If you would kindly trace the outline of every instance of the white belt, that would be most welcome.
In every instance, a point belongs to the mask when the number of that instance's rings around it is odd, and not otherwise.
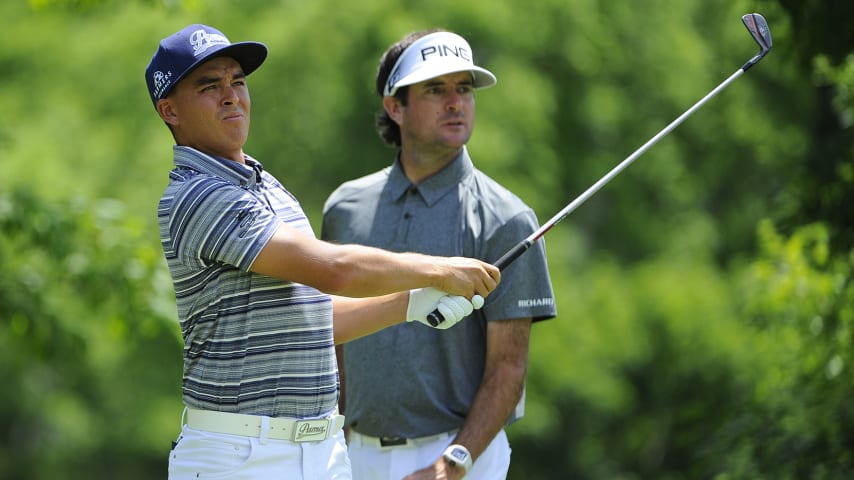
[[[321,441],[333,436],[341,430],[344,424],[345,417],[341,415],[335,415],[322,419],[308,419],[302,420],[287,418],[279,418],[203,410],[187,408],[187,424],[190,428],[217,433],[254,437],[262,437],[262,425],[268,424],[266,437],[273,439],[286,440],[297,442],[312,442]]]

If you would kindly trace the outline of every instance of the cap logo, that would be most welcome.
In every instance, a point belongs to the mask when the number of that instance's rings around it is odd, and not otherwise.
[[[154,90],[154,94],[155,98],[160,98],[162,93],[171,83],[172,73],[171,71],[165,72],[158,70],[153,73]]]
[[[196,57],[203,53],[213,46],[218,45],[230,45],[229,41],[225,36],[214,33],[210,33],[202,29],[199,29],[192,33],[189,38],[190,43],[193,49],[193,55]]]
[[[397,83],[401,76],[400,72],[402,65],[398,62],[394,69],[391,73],[386,83],[386,87],[385,89],[386,93],[390,92]]]
[[[438,55],[441,57],[445,57],[449,55],[453,55],[466,61],[472,63],[472,58],[470,53],[464,46],[451,46],[443,44],[440,45],[424,47],[420,52],[422,61],[427,61],[431,55]]]

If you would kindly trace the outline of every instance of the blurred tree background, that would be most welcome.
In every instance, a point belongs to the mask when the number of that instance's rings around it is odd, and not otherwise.
[[[534,327],[525,418],[508,429],[514,452],[511,479],[837,479],[854,477],[854,283],[854,134],[854,4],[840,0],[717,0],[695,1],[486,0],[473,2],[198,0],[15,0],[1,3],[0,60],[0,272],[0,371],[5,379],[0,404],[0,479],[164,479],[170,442],[179,430],[181,349],[172,288],[159,245],[154,211],[170,170],[172,138],[152,109],[142,74],[160,39],[190,23],[214,24],[234,41],[256,39],[271,48],[267,63],[249,78],[253,101],[253,131],[246,149],[298,196],[317,229],[323,201],[338,183],[390,164],[393,154],[375,135],[372,119],[380,104],[372,89],[376,63],[384,48],[410,31],[439,25],[467,36],[479,61],[498,75],[498,86],[478,93],[478,121],[469,149],[481,169],[512,188],[546,220],[752,57],[758,49],[738,19],[753,10],[766,16],[774,38],[774,50],[545,237],[560,317]]]

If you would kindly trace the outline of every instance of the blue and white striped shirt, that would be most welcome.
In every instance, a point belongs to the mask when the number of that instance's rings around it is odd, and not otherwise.
[[[338,396],[338,379],[334,348],[331,297],[311,287],[254,273],[249,268],[282,221],[308,235],[315,236],[309,222],[297,200],[255,160],[247,156],[245,164],[210,156],[185,146],[174,146],[174,168],[170,173],[170,182],[159,202],[158,215],[162,246],[172,276],[184,344],[183,403],[193,408],[276,417],[308,418],[326,415],[336,408]]]

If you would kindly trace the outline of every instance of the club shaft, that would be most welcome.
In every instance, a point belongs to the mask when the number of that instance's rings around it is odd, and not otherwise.
[[[526,251],[547,232],[614,178],[662,138],[668,134],[703,105],[745,72],[745,70],[761,58],[761,56],[757,56],[735,72],[660,131],[580,195],[535,231],[508,251],[493,264],[502,271]],[[443,319],[439,311],[434,311],[428,317],[428,321],[434,326],[438,325]]]
[[[532,243],[541,237],[553,226],[564,218],[598,191],[661,139],[668,134],[709,100],[745,72],[740,69],[710,92],[625,159],[554,216],[541,227],[527,238]]]

